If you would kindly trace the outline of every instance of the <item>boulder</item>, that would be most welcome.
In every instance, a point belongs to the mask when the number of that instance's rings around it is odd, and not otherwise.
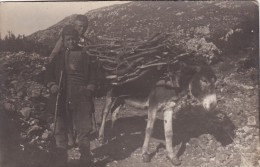
[[[12,104],[8,102],[5,102],[3,105],[5,110],[8,111],[15,111],[15,105]]]
[[[29,119],[30,116],[33,110],[33,109],[29,107],[25,107],[23,108],[19,111],[25,119]]]

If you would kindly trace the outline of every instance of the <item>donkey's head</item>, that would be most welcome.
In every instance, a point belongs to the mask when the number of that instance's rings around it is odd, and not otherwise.
[[[198,66],[194,67],[195,72],[196,71],[192,77],[189,83],[189,88],[190,94],[200,102],[201,102],[204,108],[209,111],[210,110],[216,107],[217,101],[217,99],[215,89],[216,77],[214,72],[208,65],[204,65],[202,66]]]
[[[176,65],[170,66],[169,71],[171,78],[175,78],[178,83],[179,87],[183,90],[185,89],[189,89],[190,95],[202,104],[205,109],[209,111],[215,107],[217,103],[217,100],[215,91],[215,87],[216,77],[213,70],[206,64],[200,65],[189,65],[184,63],[180,63],[176,70]]]

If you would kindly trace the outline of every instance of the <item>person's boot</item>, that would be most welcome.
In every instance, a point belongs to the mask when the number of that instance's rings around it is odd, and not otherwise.
[[[90,143],[89,140],[87,144],[85,141],[83,145],[82,143],[80,144],[79,145],[79,151],[81,155],[80,157],[79,164],[80,162],[80,167],[92,167],[93,165],[92,154],[91,156],[90,149]]]
[[[76,146],[76,142],[75,135],[71,132],[69,132],[68,135],[68,147],[71,148]]]

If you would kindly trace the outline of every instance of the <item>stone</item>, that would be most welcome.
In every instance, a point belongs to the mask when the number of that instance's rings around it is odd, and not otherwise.
[[[216,155],[216,159],[217,161],[222,163],[226,161],[228,159],[228,155],[224,153],[217,153]]]
[[[49,138],[51,133],[50,131],[46,130],[45,130],[41,137],[43,138],[41,139],[45,139],[44,140]]]
[[[17,94],[17,97],[22,97],[24,93],[21,91],[20,90]]]
[[[253,139],[253,135],[251,134],[245,137],[245,142],[248,142],[246,143],[250,142],[251,139]]]
[[[37,125],[34,125],[30,127],[27,133],[29,135],[34,132],[38,131],[42,129],[41,127]]]
[[[7,111],[15,111],[15,106],[12,104],[7,102],[5,103],[4,104],[4,109]]]
[[[16,80],[14,80],[9,83],[14,84],[18,83],[18,81]]]
[[[21,109],[20,112],[24,118],[28,119],[30,117],[32,110],[33,109],[29,107],[25,107]]]
[[[50,130],[53,131],[54,131],[54,123],[51,123],[49,127]]]
[[[35,125],[39,124],[40,121],[38,119],[34,119],[30,121],[30,125],[33,126],[31,125]]]
[[[247,133],[251,130],[251,128],[247,126],[244,126],[243,129],[244,132]]]
[[[257,124],[256,121],[256,120],[255,116],[250,116],[249,118],[248,116],[247,123],[248,125],[253,126]]]

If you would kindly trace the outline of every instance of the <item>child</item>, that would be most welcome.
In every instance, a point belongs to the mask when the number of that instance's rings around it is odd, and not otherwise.
[[[60,159],[66,158],[66,150],[68,147],[68,134],[73,132],[78,141],[79,146],[79,150],[81,154],[80,160],[81,164],[91,164],[90,146],[89,135],[92,129],[92,115],[94,108],[92,97],[93,91],[95,90],[96,78],[96,72],[94,60],[83,52],[81,47],[78,44],[79,38],[78,31],[72,26],[65,26],[62,32],[62,36],[63,48],[58,56],[55,56],[51,61],[47,69],[47,79],[48,83],[47,86],[50,89],[51,93],[49,109],[54,111],[56,107],[55,103],[51,102],[57,100],[57,94],[60,93],[57,110],[57,114],[55,134],[56,145]],[[60,166],[64,165],[63,161],[57,160],[62,163]]]

